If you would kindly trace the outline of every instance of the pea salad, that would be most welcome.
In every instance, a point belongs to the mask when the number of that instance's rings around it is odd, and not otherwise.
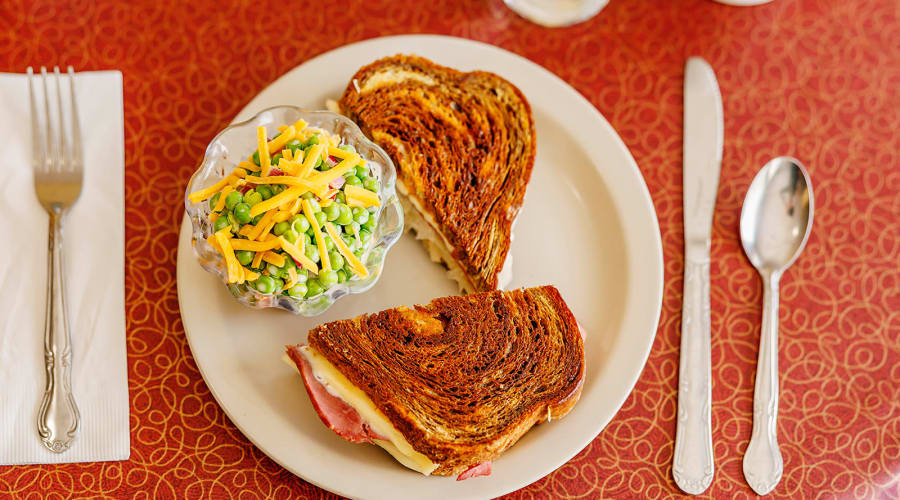
[[[361,156],[339,136],[307,125],[302,119],[292,125],[278,127],[280,133],[272,139],[267,138],[265,127],[257,127],[257,150],[224,178],[211,186],[189,194],[188,198],[193,204],[208,200],[210,225],[206,241],[222,255],[229,284],[247,283],[261,294],[282,294],[300,299],[318,296],[336,284],[367,277],[369,273],[364,263],[366,251],[376,227],[379,205],[379,181]]]

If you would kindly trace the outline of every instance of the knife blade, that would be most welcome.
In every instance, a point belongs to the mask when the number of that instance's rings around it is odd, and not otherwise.
[[[711,428],[710,294],[709,282],[711,230],[722,157],[724,134],[723,111],[720,90],[713,70],[706,61],[698,57],[691,57],[686,61],[684,88],[684,129],[683,174],[685,261],[681,343],[680,347],[678,405],[673,472],[674,481],[685,493],[698,494],[706,490],[712,481],[714,473]]]

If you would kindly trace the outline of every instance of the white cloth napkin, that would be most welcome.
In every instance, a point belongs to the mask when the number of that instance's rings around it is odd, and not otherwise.
[[[0,464],[52,463],[126,460],[130,455],[129,413],[124,306],[124,159],[122,74],[116,71],[78,73],[75,78],[84,152],[84,177],[81,195],[64,220],[64,256],[73,357],[72,387],[82,421],[72,448],[58,455],[44,448],[37,434],[36,418],[45,383],[43,360],[43,337],[47,273],[48,217],[36,199],[33,183],[30,108],[26,75],[0,73],[0,274]],[[51,85],[51,99],[57,94]]]

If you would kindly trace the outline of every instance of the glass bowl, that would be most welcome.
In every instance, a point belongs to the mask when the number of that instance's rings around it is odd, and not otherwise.
[[[338,299],[347,295],[365,292],[373,286],[380,277],[388,250],[399,238],[403,230],[403,213],[395,190],[396,170],[389,156],[378,146],[366,138],[357,125],[342,115],[326,111],[309,111],[291,106],[276,106],[262,111],[248,120],[228,126],[216,136],[207,147],[202,163],[189,180],[185,194],[185,209],[192,222],[192,248],[201,266],[207,271],[217,276],[239,302],[250,308],[279,308],[304,316],[314,316],[323,313]],[[227,284],[227,271],[222,257],[205,239],[213,233],[213,224],[209,220],[210,209],[207,199],[194,204],[188,198],[188,194],[212,185],[225,176],[257,149],[256,127],[265,125],[268,138],[278,133],[277,126],[294,124],[299,119],[306,121],[309,127],[317,127],[340,136],[343,144],[351,144],[364,159],[380,183],[379,197],[382,203],[375,215],[377,219],[375,230],[361,259],[370,273],[365,279],[355,276],[343,283],[336,284],[321,294],[310,298],[298,298],[280,294],[262,294],[247,283]]]

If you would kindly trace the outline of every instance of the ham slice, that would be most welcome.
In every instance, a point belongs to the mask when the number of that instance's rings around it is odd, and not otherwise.
[[[464,471],[457,477],[457,481],[460,481],[474,477],[481,476],[486,476],[491,474],[492,468],[492,461],[486,461],[475,465]]]
[[[369,442],[373,439],[388,440],[388,438],[381,436],[367,425],[358,412],[339,398],[333,395],[316,379],[308,362],[295,346],[291,346],[288,353],[300,371],[310,399],[322,422],[330,429],[341,437],[353,443]]]

